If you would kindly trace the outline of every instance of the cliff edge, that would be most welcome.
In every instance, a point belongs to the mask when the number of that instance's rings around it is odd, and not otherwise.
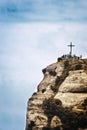
[[[42,70],[44,75],[44,77],[40,84],[38,85],[37,92],[33,94],[31,98],[29,99],[27,107],[26,124],[26,130],[86,130],[87,128],[87,59],[81,59],[70,58],[66,59],[61,59],[55,63],[52,64],[48,66],[44,69]]]

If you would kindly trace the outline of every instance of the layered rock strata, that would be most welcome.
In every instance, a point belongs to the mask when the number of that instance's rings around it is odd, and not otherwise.
[[[44,77],[40,84],[38,85],[37,92],[33,94],[31,98],[29,99],[27,109],[26,126],[26,130],[85,130],[87,127],[87,60],[85,59],[78,59],[78,60],[70,58],[71,59],[62,60],[48,66],[44,69],[42,70],[44,75]]]

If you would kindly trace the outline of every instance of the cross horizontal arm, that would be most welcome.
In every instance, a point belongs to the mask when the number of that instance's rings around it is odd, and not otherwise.
[[[70,56],[72,56],[72,48],[76,45],[71,44],[73,43],[71,41],[70,45],[67,46],[70,47]]]

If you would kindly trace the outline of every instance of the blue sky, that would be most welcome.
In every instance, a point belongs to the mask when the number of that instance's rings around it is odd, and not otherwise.
[[[26,118],[26,114],[27,102],[28,99],[33,93],[37,88],[37,86],[43,77],[41,70],[48,65],[56,61],[58,57],[65,53],[65,54],[69,53],[69,48],[66,46],[71,42],[76,45],[74,48],[73,53],[79,55],[83,54],[83,57],[87,57],[87,30],[87,1],[85,0],[29,0],[1,0],[0,3],[0,130],[24,130]]]
[[[39,21],[37,20],[44,22],[42,21],[47,21],[52,22],[64,20],[65,21],[82,21],[82,22],[87,20],[87,14],[86,16],[87,8],[87,1],[85,0],[81,1],[83,0],[4,0],[0,2],[0,16],[1,14],[0,20],[5,22],[6,21],[16,22],[23,21],[27,22],[28,21]]]

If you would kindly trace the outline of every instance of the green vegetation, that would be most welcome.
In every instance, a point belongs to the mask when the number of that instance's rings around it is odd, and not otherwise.
[[[82,65],[80,64],[79,64],[75,66],[75,70],[81,70],[82,69]]]
[[[61,76],[57,76],[55,81],[55,85],[50,87],[52,88],[50,89],[52,89],[54,93],[58,92],[59,87],[61,84],[65,79],[68,75],[69,69],[70,68],[69,61],[67,60],[65,61],[64,62],[64,69]]]
[[[69,69],[70,66],[69,61],[70,60],[65,60],[64,63],[64,69]]]
[[[60,86],[64,79],[64,77],[62,76],[57,76],[55,81],[55,85],[58,86]]]
[[[45,68],[42,70],[43,74],[47,73],[46,72],[46,68]]]
[[[43,105],[44,113],[47,115],[48,119],[48,124],[47,128],[50,128],[50,124],[52,119],[55,115],[59,117],[61,119],[63,126],[62,126],[64,130],[77,130],[77,128],[82,128],[80,127],[85,128],[87,127],[87,109],[86,112],[83,112],[79,113],[73,112],[71,108],[64,108],[62,105],[61,101],[57,99],[57,100],[52,98],[52,97],[48,99],[46,99],[44,100]],[[46,128],[42,129],[45,130],[46,130]]]
[[[41,130],[60,130],[60,128],[58,127],[53,128],[47,127],[46,127]]]
[[[68,59],[64,60],[61,60],[61,63],[59,64],[64,65],[64,68],[61,76],[57,76],[56,77],[57,73],[55,70],[50,70],[49,73],[50,75],[55,76],[56,76],[55,84],[56,85],[52,85],[51,88],[54,93],[57,93],[60,85],[61,85],[61,84],[69,74],[69,70],[70,71],[85,69],[83,70],[87,71],[87,62],[85,60],[79,59],[80,60],[74,59]],[[42,70],[44,74],[46,72],[46,68]]]
[[[47,115],[48,119],[48,125],[45,129],[44,127],[43,130],[51,130],[50,125],[52,119],[55,115],[59,117],[61,119],[63,126],[62,126],[64,130],[77,130],[79,128],[87,128],[87,99],[85,99],[82,105],[82,109],[83,108],[86,110],[83,112],[77,113],[72,110],[72,108],[65,108],[63,107],[61,102],[60,100],[56,100],[52,98],[48,98],[50,99],[45,99],[43,103],[44,114],[45,113]],[[82,69],[87,70],[87,63],[84,63],[84,61],[80,59],[78,60],[63,60],[59,59],[62,65],[63,64],[64,64],[64,68],[61,76],[57,76],[55,81],[55,85],[51,86],[51,90],[52,89],[54,93],[57,93],[59,88],[61,84],[65,79],[68,76],[69,72],[69,71],[74,70],[80,70]],[[54,72],[50,72],[51,75],[56,76],[56,74]],[[53,130],[57,130],[60,128],[56,127],[58,128],[54,128]]]
[[[55,69],[53,72],[53,70],[49,72],[50,75],[55,76],[56,76],[57,72],[56,74]]]
[[[43,93],[47,90],[45,89],[43,89],[42,92]]]
[[[51,85],[51,90],[55,93],[57,93],[59,88],[59,87],[63,81],[64,79],[65,78],[61,76],[57,76],[55,81],[55,85]]]
[[[84,101],[83,106],[87,106],[87,97]]]
[[[87,110],[87,97],[82,104],[77,108],[80,108],[86,110]]]
[[[29,125],[28,126],[28,130],[32,130],[32,129],[35,125],[34,121],[31,121]]]
[[[57,93],[58,89],[58,86],[52,85],[51,86],[51,90],[55,93]]]
[[[62,104],[60,100],[54,100],[52,96],[51,98],[47,99],[44,100],[42,107],[43,108],[45,113],[48,117],[48,122],[50,123],[51,120],[54,115],[56,115],[56,114],[58,110],[58,106],[59,108]]]
[[[57,76],[55,81],[55,85],[52,85],[51,88],[54,93],[57,93],[60,85],[61,85],[61,84],[65,79],[68,75],[69,70],[70,66],[69,62],[70,61],[66,60],[64,62],[64,69],[61,76]],[[54,72],[49,73],[52,74],[50,75],[56,76],[55,70]]]

